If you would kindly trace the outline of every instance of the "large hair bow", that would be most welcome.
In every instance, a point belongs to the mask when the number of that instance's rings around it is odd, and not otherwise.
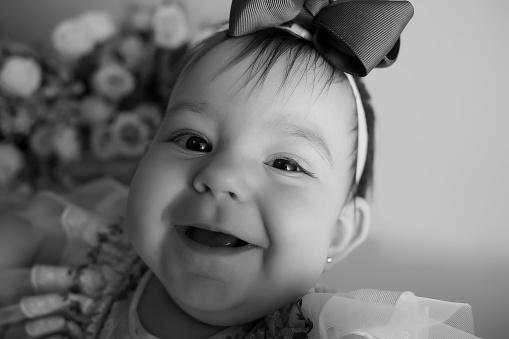
[[[413,15],[413,6],[407,1],[363,0],[233,0],[230,15],[230,22],[229,35],[234,36],[243,36],[266,28],[278,26],[291,22],[298,24],[307,30],[312,34],[312,41],[319,53],[336,67],[350,74],[363,77],[367,75],[373,68],[390,66],[395,61],[399,51],[400,34]]]

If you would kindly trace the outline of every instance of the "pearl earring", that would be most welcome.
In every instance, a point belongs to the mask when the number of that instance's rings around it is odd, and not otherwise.
[[[327,263],[331,263],[332,262],[332,258],[330,257],[327,258]]]

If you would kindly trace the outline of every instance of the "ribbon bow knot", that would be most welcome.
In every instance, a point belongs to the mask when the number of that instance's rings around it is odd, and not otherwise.
[[[299,24],[312,34],[312,42],[321,55],[336,67],[350,74],[365,77],[374,67],[386,67],[392,65],[396,60],[399,50],[400,35],[404,28],[413,16],[413,6],[407,1],[373,0],[339,0],[335,1],[325,0],[233,0],[230,15],[230,24],[229,35],[234,36],[243,36],[266,28],[279,26],[291,22]]]

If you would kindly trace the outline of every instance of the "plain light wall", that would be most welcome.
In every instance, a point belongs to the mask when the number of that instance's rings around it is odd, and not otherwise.
[[[411,290],[422,296],[453,301],[469,302],[473,307],[476,334],[484,338],[506,338],[509,334],[509,200],[509,135],[506,131],[509,125],[508,90],[509,67],[505,63],[509,58],[508,34],[509,30],[509,3],[501,0],[414,0],[415,16],[403,34],[400,60],[390,69],[374,70],[365,81],[371,91],[377,115],[375,186],[373,205],[372,232],[366,244],[325,276],[324,282],[343,289],[370,288],[397,290]],[[119,16],[124,7],[123,0],[0,0],[0,34],[27,42],[48,41],[51,28],[60,20],[92,8],[104,8]],[[203,0],[210,7],[216,0]]]
[[[367,79],[377,114],[377,141],[372,231],[369,241],[327,277],[326,282],[339,281],[348,288],[370,287],[395,290],[408,289],[427,297],[470,303],[473,307],[476,334],[484,338],[509,338],[509,198],[509,134],[508,81],[509,39],[508,2],[493,0],[458,0],[436,1],[414,0],[415,15],[403,34],[400,60],[390,69],[374,70]]]

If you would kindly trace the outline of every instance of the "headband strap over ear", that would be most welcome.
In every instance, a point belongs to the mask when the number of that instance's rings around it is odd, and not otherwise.
[[[364,107],[362,101],[358,88],[356,84],[355,80],[352,75],[346,74],[354,95],[356,103],[357,117],[358,122],[357,133],[357,150],[356,171],[355,180],[356,184],[359,184],[363,173],[367,158],[368,148],[368,131],[367,124]]]

